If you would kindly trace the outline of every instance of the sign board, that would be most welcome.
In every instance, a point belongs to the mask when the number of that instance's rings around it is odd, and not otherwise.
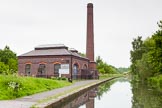
[[[69,69],[59,69],[59,74],[69,74]]]
[[[69,69],[69,64],[61,64],[61,69]]]
[[[61,64],[61,68],[59,70],[59,74],[69,74],[69,64]]]

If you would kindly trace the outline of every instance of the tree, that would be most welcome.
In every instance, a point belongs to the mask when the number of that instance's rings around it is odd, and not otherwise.
[[[131,71],[130,70],[130,68],[120,67],[116,69],[120,72],[118,73],[123,73]]]
[[[9,69],[8,65],[6,65],[2,62],[0,62],[0,74],[3,74],[1,73],[6,74]]]
[[[138,71],[139,75],[138,73],[138,76],[140,80],[140,81],[145,82],[143,81],[147,80],[147,78],[153,76],[154,72],[154,67],[151,62],[150,59],[151,61],[151,57],[150,53],[144,53],[142,59],[137,61],[136,67]]]
[[[13,58],[11,59],[17,59],[17,58],[16,54],[12,51],[10,49],[7,45],[4,49],[5,50],[1,50],[0,56],[1,60],[0,58],[1,62],[5,62],[3,63],[8,64],[9,59]]]
[[[9,46],[4,46],[6,47],[2,50],[0,50],[0,59],[1,65],[0,63],[1,71],[0,73],[4,73],[9,74],[16,73],[18,69],[18,65],[17,67],[18,63],[18,62],[17,58],[16,53],[15,53],[11,50],[10,50]]]
[[[117,73],[117,69],[114,67],[110,65],[109,66],[106,62],[105,63],[99,55],[96,59],[97,66],[97,70],[98,69],[100,73],[105,74],[112,74]]]
[[[143,44],[142,37],[140,36],[136,37],[138,38],[133,39],[132,46],[133,50],[130,51],[131,57],[132,58],[130,58],[132,63],[131,66],[132,74],[137,75],[138,77],[139,74],[136,66],[137,62],[138,59],[139,61],[142,57],[143,52],[144,54]]]
[[[132,61],[131,68],[133,76],[138,76],[138,77],[141,81],[145,81],[146,80],[150,77],[160,75],[158,74],[162,74],[162,21],[158,22],[159,30],[150,37],[143,41],[142,42],[141,37],[137,37],[139,38],[133,40],[132,44],[133,50],[130,52],[131,56],[131,63]]]
[[[138,36],[136,40],[136,37],[134,40],[133,38],[132,46],[133,50],[129,53],[131,53],[131,58],[130,58],[132,63],[133,63],[137,60],[138,60],[142,58],[143,49],[142,48],[143,44],[142,37],[140,36]]]
[[[103,63],[103,61],[101,57],[99,56],[97,56],[96,61],[96,62],[99,66],[100,63]]]
[[[161,20],[158,24],[159,28],[158,32],[157,30],[156,33],[151,37],[155,40],[155,44],[154,57],[154,65],[156,69],[159,73],[162,73],[162,22]]]
[[[16,73],[18,70],[18,63],[17,59],[15,59],[11,58],[10,60],[9,58],[8,64],[9,68],[12,72],[10,73]]]
[[[86,54],[84,53],[78,52],[79,55],[83,57],[86,57]]]

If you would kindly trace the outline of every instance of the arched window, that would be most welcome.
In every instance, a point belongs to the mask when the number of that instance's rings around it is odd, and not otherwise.
[[[30,74],[31,76],[31,64],[26,64],[25,67],[25,75],[29,76]]]
[[[54,64],[54,74],[58,74],[59,72],[60,67],[61,69],[61,65],[59,64]]]
[[[38,70],[39,74],[43,74],[47,71],[46,70],[45,64],[39,64],[39,66]]]

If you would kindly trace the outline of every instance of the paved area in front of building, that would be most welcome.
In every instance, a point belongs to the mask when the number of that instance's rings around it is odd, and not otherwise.
[[[56,95],[57,97],[57,94],[65,93],[67,91],[73,90],[73,89],[84,86],[89,85],[93,83],[100,81],[98,80],[82,80],[84,81],[79,81],[72,84],[73,85],[67,86],[62,88],[54,89],[53,90],[39,93],[29,96],[21,97],[23,98],[18,98],[14,100],[6,100],[0,101],[0,108],[29,108],[33,105],[38,103],[38,101],[40,101],[49,97],[54,96]]]

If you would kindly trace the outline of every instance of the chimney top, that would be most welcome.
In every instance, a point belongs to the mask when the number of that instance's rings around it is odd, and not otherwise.
[[[88,3],[87,6],[89,8],[93,8],[93,4],[92,3]]]

